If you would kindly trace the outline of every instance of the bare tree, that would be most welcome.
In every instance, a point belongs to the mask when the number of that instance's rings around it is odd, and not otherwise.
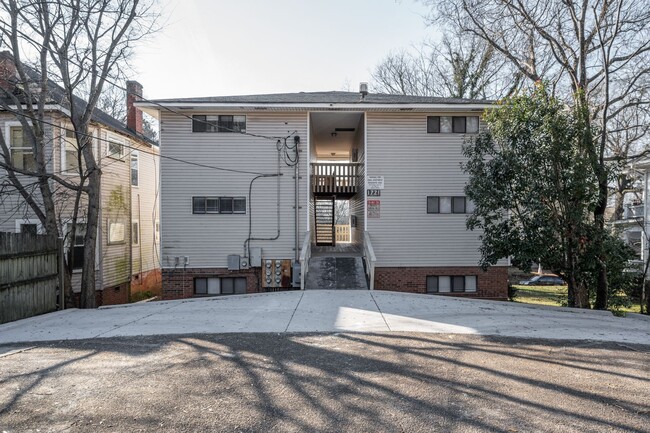
[[[520,74],[513,71],[508,62],[485,41],[469,33],[447,31],[440,42],[423,44],[420,48],[414,51],[401,50],[391,53],[378,64],[372,74],[372,82],[374,90],[381,93],[477,99],[498,98],[510,94],[517,89],[521,81]]]
[[[76,221],[82,214],[85,221],[84,258],[81,282],[81,306],[87,308],[95,307],[95,287],[96,251],[100,200],[101,170],[98,155],[93,154],[91,123],[94,111],[104,91],[107,81],[117,79],[136,42],[152,32],[156,17],[150,0],[62,0],[55,2],[35,0],[0,0],[0,30],[3,43],[9,47],[12,61],[16,74],[6,74],[0,105],[6,112],[13,113],[21,125],[25,141],[32,150],[34,163],[29,166],[16,164],[7,145],[7,138],[0,133],[0,145],[3,156],[0,167],[5,170],[12,186],[22,197],[42,223],[47,234],[59,236],[56,190],[62,187],[74,196],[72,215],[72,238],[75,234]],[[52,141],[54,132],[49,109],[50,104],[64,106],[74,133],[78,175],[74,178],[64,177],[51,170]],[[38,197],[29,194],[25,186],[36,179],[40,193]]]
[[[584,132],[582,144],[588,151],[592,169],[598,180],[599,202],[593,212],[594,228],[602,234],[604,230],[604,217],[609,190],[608,139],[617,119],[628,110],[647,106],[650,102],[649,82],[650,62],[650,10],[641,3],[628,0],[550,0],[543,2],[535,0],[446,0],[438,2],[427,0],[432,8],[431,20],[445,23],[482,39],[508,60],[525,77],[533,82],[542,80],[550,83],[554,92],[583,113],[581,122]],[[598,281],[595,308],[606,308],[608,289],[603,236],[596,235],[594,241],[598,251]]]

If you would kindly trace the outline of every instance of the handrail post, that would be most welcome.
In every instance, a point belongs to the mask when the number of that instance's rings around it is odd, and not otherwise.
[[[364,258],[366,261],[366,267],[368,271],[369,287],[370,290],[374,290],[374,281],[376,258],[370,239],[370,236],[368,232],[364,230],[364,236],[363,240],[364,248]]]
[[[309,264],[309,260],[311,255],[311,235],[310,231],[306,231],[300,254],[300,266],[301,270],[300,281],[300,289],[303,290],[305,289],[305,277],[307,273]]]

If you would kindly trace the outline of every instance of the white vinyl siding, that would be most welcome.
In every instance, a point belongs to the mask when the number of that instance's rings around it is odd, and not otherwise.
[[[186,164],[162,157],[161,170],[164,174],[161,179],[161,246],[163,267],[174,267],[174,257],[189,257],[190,267],[227,267],[227,254],[245,254],[244,243],[248,237],[250,217],[252,224],[252,238],[273,238],[277,235],[276,200],[277,177],[258,178],[253,184],[252,197],[248,197],[250,184],[254,174],[228,172]],[[211,166],[265,173],[277,173],[277,153],[275,141],[238,133],[192,133],[192,120],[180,115],[161,111],[162,128],[161,137],[162,155]],[[307,186],[307,112],[290,112],[250,113],[246,114],[246,132],[268,136],[286,136],[294,131],[301,137],[300,184],[299,196],[301,209],[299,246],[306,230],[304,213],[308,211],[306,200]],[[250,246],[262,248],[264,257],[277,258],[294,258],[294,169],[281,162],[280,191],[280,238],[272,241],[252,241]],[[246,197],[247,215],[196,215],[192,213],[192,197]],[[241,204],[233,203],[233,210],[241,210]],[[206,115],[232,114],[215,112]]]
[[[372,176],[384,176],[385,185],[379,198],[381,209],[380,218],[367,219],[367,225],[377,259],[377,267],[403,266],[477,266],[479,259],[480,233],[467,230],[465,225],[468,214],[452,214],[452,197],[465,196],[464,187],[468,177],[461,170],[460,164],[463,160],[462,147],[465,134],[427,134],[427,116],[440,116],[442,130],[447,117],[451,126],[450,114],[438,113],[372,113],[367,113],[367,159],[366,174]],[[440,196],[438,215],[427,214],[428,196]],[[471,113],[455,113],[451,116],[471,116]],[[441,283],[441,291],[446,290],[446,281]],[[467,212],[472,208],[468,203]]]

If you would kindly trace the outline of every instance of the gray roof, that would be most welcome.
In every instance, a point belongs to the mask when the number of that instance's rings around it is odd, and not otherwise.
[[[369,93],[362,100],[360,92],[327,91],[325,92],[309,92],[230,96],[202,97],[167,99],[159,99],[152,102],[161,104],[180,103],[214,103],[235,104],[239,103],[246,104],[326,104],[330,103],[337,104],[428,104],[489,104],[493,101],[478,99],[465,99],[385,94],[377,94]]]
[[[147,144],[156,146],[159,144],[144,135],[138,133],[134,130],[127,127],[124,123],[105,112],[95,107],[91,119],[115,131],[129,136]],[[52,80],[48,80],[49,101],[47,103],[59,105],[65,108],[69,109],[70,105],[63,88]],[[29,79],[36,83],[40,82],[40,74],[34,69],[27,65],[23,64],[26,73]],[[79,111],[85,110],[87,102],[78,97],[74,97],[74,106]],[[0,98],[9,105],[13,104],[13,100],[0,91]],[[9,57],[13,62],[13,57],[8,51],[0,52],[0,57]],[[15,89],[13,93],[20,100],[25,101],[21,96],[20,89]]]

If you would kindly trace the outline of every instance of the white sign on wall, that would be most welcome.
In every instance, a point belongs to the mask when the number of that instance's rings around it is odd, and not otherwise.
[[[373,189],[380,190],[384,189],[384,176],[368,176],[366,181],[367,183],[367,189]]]

